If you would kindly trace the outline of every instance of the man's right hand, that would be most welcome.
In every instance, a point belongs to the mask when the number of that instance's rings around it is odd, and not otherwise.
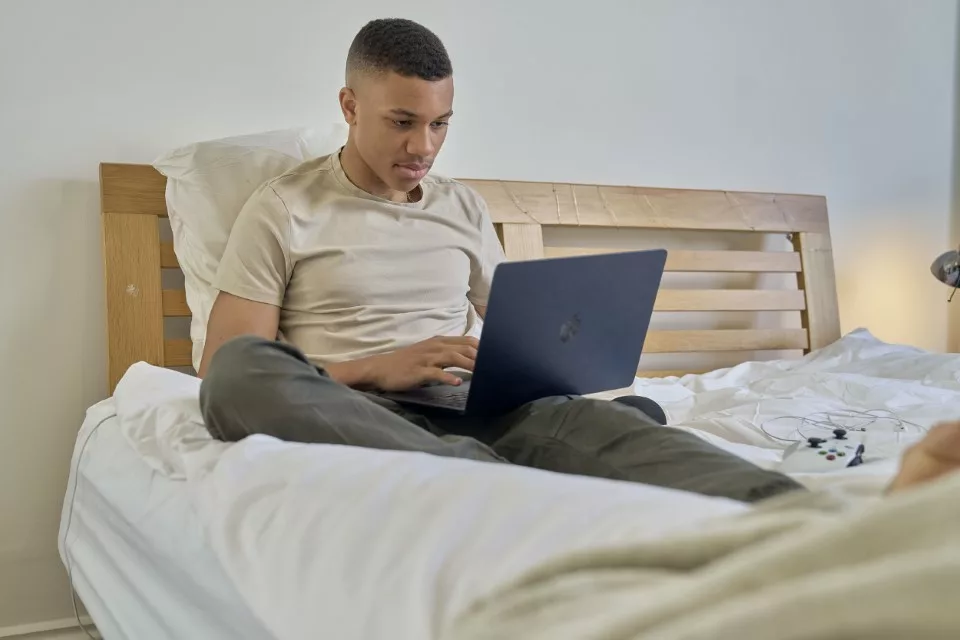
[[[383,391],[401,391],[436,382],[454,385],[460,385],[462,379],[444,369],[454,367],[473,372],[479,341],[472,337],[435,337],[390,353],[327,367],[327,372],[335,379],[349,386],[362,387],[371,386]]]

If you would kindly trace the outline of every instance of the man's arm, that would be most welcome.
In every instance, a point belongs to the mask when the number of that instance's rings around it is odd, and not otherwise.
[[[427,382],[442,382],[456,385],[461,383],[460,378],[444,370],[445,367],[459,367],[472,371],[478,345],[475,338],[466,337],[460,338],[437,337],[388,354],[339,363],[331,363],[325,367],[327,374],[335,381],[354,388],[381,388],[387,390],[401,390],[414,387]],[[252,335],[275,341],[278,333],[280,309],[273,305],[249,300],[221,291],[215,301],[208,321],[206,339],[198,375],[204,377],[217,350],[230,339],[243,335]]]
[[[199,377],[204,377],[217,350],[230,339],[243,335],[258,336],[268,340],[275,340],[279,330],[280,308],[293,267],[289,252],[289,215],[285,204],[275,190],[268,184],[259,188],[242,207],[233,226],[213,283],[219,292],[211,309],[207,323],[204,350],[198,372]]]
[[[213,305],[208,321],[204,349],[198,373],[199,377],[204,377],[214,353],[226,342],[235,337],[243,335],[254,335],[270,340],[275,340],[278,334],[280,309],[273,305],[250,300],[220,291]]]
[[[486,204],[480,195],[471,189],[469,191],[473,198],[473,205],[479,217],[477,221],[480,233],[480,239],[476,259],[471,265],[471,271],[468,289],[468,299],[473,305],[481,319],[485,319],[489,294],[494,272],[497,266],[506,259],[498,236],[489,214]]]
[[[244,335],[253,335],[269,340],[275,340],[278,334],[280,309],[273,305],[250,300],[221,291],[216,298],[209,317],[204,348],[198,375],[203,378],[215,353],[223,344],[236,337]],[[374,378],[370,358],[351,362],[329,365],[326,370],[333,379],[348,386],[364,386]]]
[[[204,348],[198,373],[199,377],[203,378],[215,353],[223,344],[236,337],[244,335],[253,335],[269,340],[275,340],[278,334],[280,309],[273,305],[250,300],[221,291],[216,298],[209,317]],[[351,362],[329,365],[326,369],[328,374],[335,380],[348,386],[359,387],[370,384],[374,376],[371,359],[364,359]]]

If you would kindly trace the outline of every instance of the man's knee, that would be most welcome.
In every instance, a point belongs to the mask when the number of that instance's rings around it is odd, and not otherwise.
[[[582,431],[595,433],[601,428],[605,431],[621,429],[629,429],[660,428],[660,424],[645,413],[623,403],[576,396],[555,396],[537,400],[520,410],[521,414],[513,416],[511,422],[518,426],[512,431],[534,433],[544,436],[562,439]]]
[[[275,348],[274,343],[259,337],[244,335],[232,339],[224,343],[213,355],[206,374],[201,384],[200,394],[202,404],[204,398],[219,401],[225,396],[241,396],[250,379],[250,371],[262,368],[263,362],[269,359],[271,351]]]
[[[660,425],[667,425],[667,420],[666,413],[658,403],[651,399],[643,396],[635,395],[616,397],[613,401],[628,406],[629,406],[639,411]]]
[[[575,428],[581,426],[590,427],[599,423],[606,425],[614,424],[632,427],[658,427],[662,425],[646,412],[633,405],[624,402],[582,397],[573,397],[557,403],[557,408],[567,428]]]
[[[274,390],[268,382],[270,371],[279,357],[284,357],[277,349],[282,349],[278,343],[254,336],[241,336],[232,339],[222,345],[214,354],[206,374],[201,383],[199,399],[201,412],[205,423],[212,436],[220,440],[233,441],[241,439],[251,432],[244,426],[255,419],[259,409],[268,409],[274,404],[271,397]]]

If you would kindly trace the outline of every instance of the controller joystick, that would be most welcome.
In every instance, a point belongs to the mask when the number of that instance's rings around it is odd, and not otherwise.
[[[833,433],[836,438],[807,437],[805,447],[803,440],[797,441],[785,450],[780,471],[788,473],[800,473],[825,472],[858,466],[863,463],[864,447],[862,434],[857,433],[848,438],[846,429],[836,429]]]

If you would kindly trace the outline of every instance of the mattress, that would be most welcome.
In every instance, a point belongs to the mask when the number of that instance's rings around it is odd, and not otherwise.
[[[412,639],[443,638],[461,616],[492,593],[547,562],[581,553],[673,535],[744,513],[744,504],[655,487],[411,453],[282,442],[258,435],[230,445],[212,441],[200,421],[196,379],[141,363],[128,370],[113,399],[91,409],[78,439],[62,522],[61,554],[70,561],[78,593],[107,638],[298,638],[311,637]],[[855,332],[834,345],[800,360],[756,363],[683,379],[637,380],[633,392],[659,400],[673,423],[769,469],[777,467],[786,446],[818,420],[840,419],[844,412],[873,415],[870,430],[891,432],[886,447],[871,447],[867,463],[855,469],[795,477],[810,486],[841,487],[869,499],[878,495],[896,471],[899,454],[935,422],[960,415],[960,356],[930,354],[881,342],[865,332]]]
[[[208,547],[185,483],[172,480],[149,466],[123,436],[112,398],[91,408],[78,436],[63,512],[59,553],[70,572],[76,591],[104,638],[113,639],[252,639],[262,640],[271,636],[247,608]]]
[[[230,445],[211,440],[199,420],[196,379],[140,363],[130,369],[113,398],[91,409],[78,437],[61,524],[61,553],[92,619],[107,638],[390,638],[394,640],[439,638],[457,617],[489,593],[553,557],[696,528],[705,520],[744,512],[745,504],[659,488],[423,454],[288,443],[258,435]]]

